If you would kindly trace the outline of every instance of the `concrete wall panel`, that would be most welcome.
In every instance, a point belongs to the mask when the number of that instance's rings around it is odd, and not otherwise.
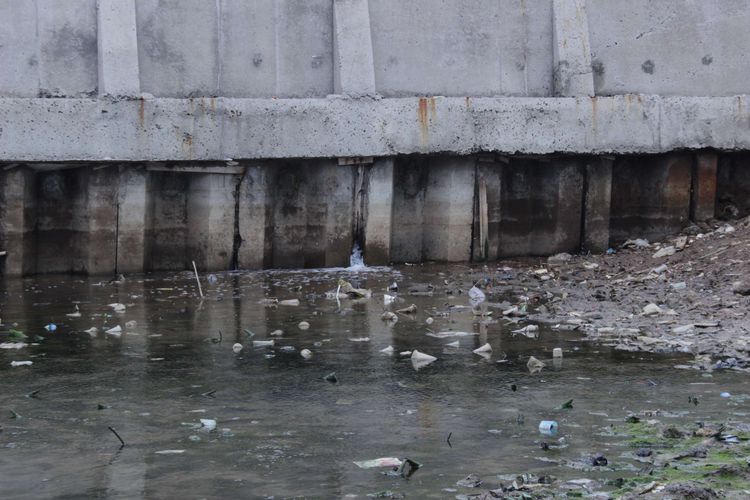
[[[618,0],[589,0],[587,5],[596,95],[636,93],[671,95],[712,95],[719,96],[740,94],[750,92],[750,32],[746,29],[750,21],[750,4],[745,0],[637,0],[626,2]]]
[[[0,0],[0,22],[2,26],[0,30],[0,87],[0,95],[15,97],[37,97],[39,90],[39,59],[37,47],[37,28],[36,1]]]
[[[39,91],[41,95],[58,96],[78,96],[95,94],[97,89],[98,71],[97,21],[95,0],[67,0],[63,2],[56,0],[37,0],[39,62]]]
[[[407,2],[396,0],[378,0],[369,2],[377,91],[386,96],[422,95],[469,96],[492,95],[550,95],[552,84],[552,29],[551,0],[534,1],[514,0],[500,2],[493,0],[458,0],[454,1],[414,0]]]
[[[201,96],[216,96],[218,92],[218,72],[219,64],[217,53],[219,35],[218,15],[215,2],[202,0],[138,0],[136,7],[136,19],[139,44],[138,48],[140,68],[141,91],[157,96],[174,97]]]
[[[688,223],[690,211],[690,193],[693,159],[691,154],[680,153],[667,155],[623,157],[616,159],[613,167],[611,199],[610,241],[614,244],[618,244],[629,238],[644,238],[650,241],[654,241],[666,235],[679,231]]]
[[[277,95],[277,64],[275,0],[255,0],[251,2],[244,0],[221,0],[220,35],[219,41],[220,45],[220,95],[236,97],[269,97]]]
[[[581,237],[581,219],[583,178],[581,168],[575,160],[557,159],[546,162],[527,160],[512,160],[503,170],[501,201],[502,218],[499,224],[499,249],[497,254],[501,257],[531,255],[547,255],[563,252],[575,253],[580,249]]]

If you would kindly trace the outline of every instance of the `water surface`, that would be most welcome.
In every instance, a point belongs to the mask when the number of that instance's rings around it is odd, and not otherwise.
[[[132,276],[119,285],[66,276],[3,282],[1,340],[14,325],[38,345],[0,352],[0,493],[3,498],[71,498],[85,496],[117,498],[321,497],[361,496],[388,489],[415,498],[448,498],[473,491],[455,485],[470,472],[482,476],[486,489],[500,486],[499,474],[550,474],[561,480],[586,477],[604,481],[635,474],[638,467],[622,439],[612,436],[607,427],[621,424],[628,413],[662,409],[665,421],[743,420],[748,409],[742,398],[720,398],[724,390],[740,396],[745,390],[742,374],[673,370],[680,358],[617,352],[581,342],[577,332],[542,329],[537,340],[511,334],[522,325],[485,320],[472,314],[465,292],[485,272],[458,266],[419,266],[377,270],[234,273],[217,274],[215,283],[202,282],[207,297],[201,301],[191,273]],[[411,458],[424,466],[408,479],[384,475],[377,469],[360,470],[352,461],[391,456]],[[384,290],[395,281],[400,285],[398,308],[414,303],[419,311],[413,319],[404,316],[392,327],[381,320]],[[359,301],[325,299],[324,292],[335,288],[339,277],[374,291],[372,299]],[[593,452],[604,452],[615,470],[583,471],[559,465],[554,461],[583,459]],[[438,357],[438,361],[418,371],[398,352],[416,349]],[[425,333],[450,329],[480,334],[461,338],[458,350],[444,345],[455,340],[429,337]],[[488,302],[515,301],[529,291],[511,279],[502,296],[488,296]],[[556,438],[541,437],[536,427],[541,419],[557,419],[561,431]],[[298,307],[268,307],[262,303],[267,297],[301,300]],[[273,348],[251,348],[252,340],[267,340],[276,329],[284,330]],[[531,354],[549,364],[540,374],[530,374],[525,363]],[[433,296],[406,294],[410,284],[435,284]],[[494,349],[489,360],[471,352],[487,341]],[[560,366],[552,365],[552,348],[561,346],[566,354]],[[201,418],[217,420],[215,431],[194,428]],[[125,330],[120,338],[100,332],[118,324]],[[126,303],[125,313],[113,313],[107,303]],[[540,448],[540,440],[562,445],[547,451]],[[322,378],[333,371],[340,382],[331,385]],[[115,428],[127,444],[122,449],[109,427]],[[31,367],[10,367],[13,361],[32,360]],[[573,410],[553,409],[572,398]],[[298,354],[305,347],[314,353],[308,361]],[[238,355],[231,350],[235,341],[246,346]],[[83,317],[68,318],[76,303]],[[390,344],[397,352],[390,356],[379,352]],[[101,330],[94,337],[82,331],[94,326]],[[311,323],[308,331],[296,327],[302,319]],[[43,329],[51,321],[58,326],[54,333]],[[700,405],[690,404],[687,396],[698,396]],[[433,325],[425,325],[427,315],[436,316]],[[159,454],[166,450],[184,450],[180,453]],[[367,336],[370,342],[352,341]]]

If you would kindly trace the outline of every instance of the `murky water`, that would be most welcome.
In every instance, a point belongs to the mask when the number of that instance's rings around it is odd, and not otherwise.
[[[744,419],[749,406],[739,398],[720,398],[723,391],[741,395],[746,389],[743,374],[716,373],[711,376],[671,369],[680,359],[617,353],[580,342],[576,334],[542,330],[537,340],[510,334],[517,326],[501,321],[481,325],[467,306],[466,294],[447,295],[444,288],[465,290],[481,274],[470,274],[467,266],[390,268],[367,272],[327,271],[218,274],[214,285],[204,280],[205,301],[199,300],[194,279],[189,274],[133,276],[121,284],[98,285],[96,281],[62,276],[3,282],[1,340],[14,323],[38,345],[0,352],[0,495],[4,498],[76,497],[89,496],[133,498],[306,497],[331,498],[390,490],[412,497],[448,498],[470,491],[455,484],[471,472],[482,476],[486,489],[499,486],[497,475],[530,472],[562,479],[623,477],[637,473],[628,448],[606,430],[633,411],[667,409],[675,422]],[[408,457],[424,465],[409,479],[384,475],[377,469],[359,469],[352,461],[379,457]],[[420,309],[414,320],[404,316],[392,327],[381,321],[384,289],[395,280],[400,286],[400,307],[414,303]],[[334,288],[341,276],[376,293],[369,301],[327,300],[321,294]],[[594,452],[604,452],[615,471],[580,471],[548,460],[577,460]],[[438,361],[418,371],[397,353],[415,348],[438,357]],[[428,330],[480,332],[475,336],[461,338],[458,350],[444,345],[455,340],[427,337]],[[539,436],[538,421],[551,418],[559,421],[560,433],[555,439]],[[432,296],[409,296],[404,292],[413,283],[432,283],[439,287]],[[260,302],[266,297],[301,300],[299,307],[268,308]],[[547,361],[548,367],[532,376],[525,366],[529,354]],[[252,340],[267,340],[276,329],[284,330],[273,348],[251,348]],[[550,359],[554,346],[565,350],[562,366],[554,367]],[[493,348],[490,360],[471,352],[487,341]],[[203,418],[217,420],[215,431],[193,428]],[[120,338],[100,332],[119,323],[124,331]],[[562,447],[545,451],[538,446],[541,440],[556,444],[562,436]],[[426,326],[427,313],[451,313]],[[107,303],[126,303],[125,313],[113,313]],[[575,401],[571,410],[553,410],[571,398]],[[11,367],[11,361],[32,360],[33,366]],[[322,377],[335,371],[339,382],[331,385]],[[78,302],[82,318],[67,318]],[[307,361],[298,352],[307,347],[314,355]],[[506,297],[511,299],[525,292],[520,285]],[[246,346],[238,355],[231,350],[236,341]],[[390,356],[379,352],[391,344],[397,352]],[[94,325],[101,331],[95,336],[82,332]],[[296,326],[303,319],[312,325],[304,332]],[[110,426],[126,441],[122,450]],[[54,333],[43,329],[50,321],[58,325]],[[688,396],[698,396],[700,405],[688,403]],[[135,328],[124,328],[127,321],[137,321]],[[350,341],[369,336],[370,342]]]

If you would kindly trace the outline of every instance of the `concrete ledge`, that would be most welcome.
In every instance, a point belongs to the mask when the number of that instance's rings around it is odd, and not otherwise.
[[[716,148],[722,150],[750,150],[750,97],[673,97],[625,95],[594,98],[432,98],[351,99],[334,96],[324,99],[251,99],[217,98],[127,100],[7,98],[0,99],[0,161],[169,161],[281,158],[319,158],[426,153],[447,153],[464,154],[483,151],[535,154],[566,153],[657,153],[680,149]]]

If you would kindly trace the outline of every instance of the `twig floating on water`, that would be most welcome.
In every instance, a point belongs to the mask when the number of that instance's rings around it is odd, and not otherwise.
[[[446,441],[450,448],[451,447],[452,449],[452,445],[450,440],[452,435],[452,432],[449,432],[449,436],[448,434]]]
[[[117,438],[121,443],[121,447],[123,447],[125,446],[125,442],[113,427],[109,426],[108,428]]]
[[[207,397],[215,397],[214,395],[216,391],[217,390],[212,390],[201,394],[202,396]]]
[[[42,390],[40,389],[38,389],[31,392],[26,395],[27,398],[36,398],[37,394]]]

